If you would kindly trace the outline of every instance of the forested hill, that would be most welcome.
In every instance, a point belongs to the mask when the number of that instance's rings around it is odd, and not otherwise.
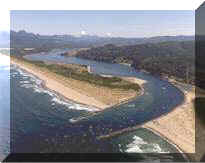
[[[134,67],[138,69],[144,69],[154,74],[161,75],[167,74],[167,75],[176,77],[189,82],[194,82],[194,36],[163,36],[147,38],[131,38],[109,37],[101,37],[97,36],[85,35],[78,37],[71,35],[41,35],[37,34],[29,33],[25,31],[11,31],[10,34],[11,38],[10,43],[12,49],[10,54],[14,54],[17,56],[21,56],[32,53],[36,53],[44,51],[48,51],[55,48],[90,48],[90,50],[85,51],[81,51],[76,54],[77,57],[85,58],[100,61],[115,63],[130,63]],[[27,49],[33,49],[31,50],[24,50]],[[189,81],[186,79],[189,78]]]
[[[131,64],[134,68],[147,70],[153,74],[160,75],[165,75],[172,76],[179,79],[190,83],[194,83],[194,41],[184,41],[180,42],[178,41],[169,41],[171,42],[152,43],[140,44],[136,45],[124,46],[117,46],[110,44],[100,47],[90,49],[85,51],[81,51],[76,54],[76,57],[112,63],[127,63]]]
[[[92,35],[83,35],[76,37],[78,36],[70,35],[42,35],[31,33],[29,33],[23,30],[17,32],[13,31],[10,32],[11,40],[11,47],[14,48],[40,48],[44,49],[53,48],[61,48],[65,47],[76,48],[82,48],[93,47],[102,46],[108,44],[113,44],[119,46],[127,45],[131,45],[147,43],[154,43],[166,41],[181,41],[194,40],[194,36],[162,36],[146,38],[133,38],[111,37],[104,37]]]

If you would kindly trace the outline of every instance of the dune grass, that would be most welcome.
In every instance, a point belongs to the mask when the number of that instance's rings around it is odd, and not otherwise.
[[[41,68],[44,68],[52,72],[67,78],[71,78],[77,80],[87,82],[94,85],[98,86],[107,87],[111,89],[115,89],[130,90],[140,91],[140,87],[138,84],[129,82],[117,77],[104,77],[97,74],[95,74],[89,73],[85,67],[85,65],[75,65],[69,64],[70,65],[62,64],[55,64],[51,63],[49,64],[42,61],[30,61],[25,59],[21,59],[25,62],[32,64]],[[80,71],[78,70],[81,69]]]

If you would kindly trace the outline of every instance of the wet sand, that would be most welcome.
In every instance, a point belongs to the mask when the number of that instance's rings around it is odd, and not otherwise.
[[[100,110],[102,110],[125,101],[126,101],[135,97],[140,93],[133,90],[129,91],[113,90],[103,87],[98,87],[84,82],[66,78],[56,74],[44,69],[42,69],[34,65],[25,63],[21,61],[15,59],[11,59],[11,63],[16,65],[30,73],[36,76],[40,79],[43,80],[46,87],[73,101],[90,106],[96,107]]]
[[[154,131],[158,133],[175,144],[182,151],[186,153],[195,153],[195,120],[194,105],[193,101],[195,97],[195,91],[193,87],[192,90],[188,91],[182,90],[180,87],[180,90],[184,92],[185,98],[184,103],[177,107],[171,112],[166,115],[160,117],[144,124],[143,127]],[[174,85],[177,86],[176,82]]]

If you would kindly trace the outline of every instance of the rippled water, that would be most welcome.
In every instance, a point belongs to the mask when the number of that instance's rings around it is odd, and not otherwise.
[[[115,137],[115,139],[112,139],[112,143],[115,145],[116,149],[117,149],[123,152],[134,153],[177,153],[177,151],[175,147],[174,146],[170,146],[168,142],[156,135],[152,132],[143,128],[140,128],[135,131],[124,133]]]
[[[51,52],[47,54],[38,54],[26,56],[27,59],[45,61],[49,61],[67,63],[74,63],[86,65],[90,65],[93,72],[100,74],[111,74],[117,76],[128,76],[137,77],[147,82],[144,85],[144,94],[131,102],[118,106],[112,107],[94,116],[84,119],[80,119],[81,123],[86,124],[98,125],[97,129],[98,128],[102,129],[100,131],[96,130],[96,134],[99,135],[107,134],[111,131],[118,130],[145,122],[161,115],[167,113],[182,102],[184,98],[182,93],[176,88],[167,82],[153,77],[144,73],[135,71],[131,68],[127,66],[123,65],[115,64],[109,64],[76,58],[74,57],[64,57],[59,55],[60,52]]]
[[[107,140],[97,140],[95,136],[101,132],[95,132],[100,130],[103,128],[98,128],[98,124],[95,125],[91,124],[87,125],[87,120],[80,121],[77,123],[71,123],[70,119],[86,116],[92,114],[90,111],[95,108],[88,108],[87,106],[79,105],[63,99],[54,93],[42,87],[42,81],[35,77],[12,65],[11,69],[12,87],[11,93],[12,105],[12,129],[14,132],[12,135],[13,142],[12,150],[25,153],[26,152],[58,152],[62,153],[67,152],[109,152],[148,153],[152,152],[157,153],[165,153],[178,152],[175,148],[160,137],[145,129],[139,129],[128,134],[123,134]],[[130,107],[134,107],[130,103]]]
[[[45,152],[54,152],[56,153],[73,152],[77,153],[82,152],[109,152],[137,152],[142,153],[147,152],[164,153],[170,153],[177,150],[170,144],[155,134],[145,129],[140,129],[135,132],[119,135],[119,136],[101,140],[97,139],[98,136],[107,134],[124,128],[131,127],[153,118],[167,112],[182,101],[183,97],[177,89],[166,82],[156,79],[144,74],[135,72],[122,65],[114,65],[111,72],[116,72],[120,75],[127,74],[133,76],[137,75],[141,78],[151,82],[145,83],[145,94],[132,102],[116,107],[111,108],[96,114],[97,108],[90,108],[90,107],[74,103],[64,99],[53,92],[42,87],[42,81],[35,77],[14,66],[11,67],[11,132],[12,130],[11,139],[11,146],[12,152],[30,152],[34,153]],[[106,73],[107,69],[107,65],[110,69],[110,64],[102,64],[96,67],[97,63],[93,61],[95,73],[100,72]],[[10,147],[8,141],[4,141],[4,147],[2,148],[6,153]],[[8,88],[1,86],[6,90],[8,98],[7,105],[9,102]],[[5,80],[9,80],[7,71],[7,75],[4,76]],[[149,142],[154,139],[156,142]],[[116,66],[118,67],[118,72],[115,67]],[[9,129],[7,125],[7,131]]]

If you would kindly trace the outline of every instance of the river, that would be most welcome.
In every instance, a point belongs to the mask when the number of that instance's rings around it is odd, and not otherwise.
[[[96,114],[92,112],[93,108],[74,103],[63,99],[51,91],[41,87],[41,80],[25,72],[17,67],[13,66],[11,68],[11,115],[12,141],[11,146],[12,152],[20,152],[25,153],[29,152],[36,153],[40,152],[51,153],[57,153],[72,152],[76,153],[83,152],[90,153],[88,152],[115,153],[123,152],[146,153],[176,153],[178,150],[162,138],[158,136],[146,129],[139,129],[110,138],[101,140],[97,139],[98,136],[106,135],[119,130],[138,125],[167,113],[184,101],[183,93],[166,81],[160,80],[142,72],[137,72],[125,65],[109,64],[86,60],[73,57],[64,57],[59,55],[61,51],[56,50],[48,53],[43,53],[26,56],[27,59],[45,61],[50,61],[66,63],[74,63],[86,65],[90,65],[93,72],[99,74],[109,74],[117,76],[135,76],[147,81],[144,85],[144,94],[131,102],[110,108]],[[179,161],[183,160],[182,156],[167,157],[169,161],[177,160]],[[150,156],[143,154],[144,159],[150,159]],[[78,121],[74,123],[72,121],[74,117]],[[138,153],[135,157],[139,157]],[[156,160],[160,156],[156,156]]]

